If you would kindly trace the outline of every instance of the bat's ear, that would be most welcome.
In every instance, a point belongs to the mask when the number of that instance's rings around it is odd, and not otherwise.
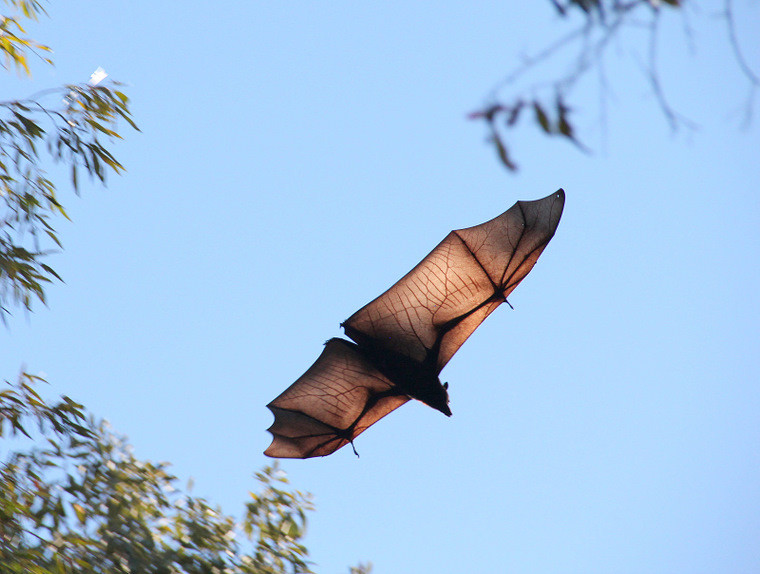
[[[448,382],[444,382],[443,384],[443,388],[446,390],[448,390],[449,386]]]

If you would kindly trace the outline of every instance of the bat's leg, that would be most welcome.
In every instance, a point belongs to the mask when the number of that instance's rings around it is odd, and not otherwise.
[[[392,388],[385,391],[371,395],[365,405],[362,411],[350,425],[345,429],[336,434],[349,442],[355,455],[359,458],[360,456],[356,449],[353,441],[355,437],[354,433],[357,425],[362,419],[381,399],[389,397],[405,395],[406,394],[393,388]]]

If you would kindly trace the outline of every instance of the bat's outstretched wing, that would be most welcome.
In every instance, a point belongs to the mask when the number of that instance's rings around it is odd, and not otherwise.
[[[273,441],[264,454],[279,458],[305,458],[328,455],[350,442],[371,425],[409,400],[408,396],[399,392],[395,385],[376,369],[353,343],[340,339],[331,339],[318,359],[299,379],[268,405],[276,419],[269,429],[273,436]]]
[[[327,455],[349,443],[376,421],[414,397],[450,416],[446,387],[439,382],[438,373],[479,324],[507,297],[531,269],[556,230],[564,204],[564,192],[560,190],[544,199],[518,203],[497,218],[477,226],[452,232],[411,271],[382,295],[351,316],[343,325],[347,334],[356,344],[340,339],[331,339],[318,359],[294,384],[268,405],[276,419],[270,428],[274,440],[264,454],[282,458],[304,458]]]
[[[360,345],[378,351],[384,349],[405,355],[440,371],[475,329],[512,291],[528,273],[555,232],[564,206],[565,192],[561,189],[547,197],[534,201],[520,201],[503,214],[481,225],[451,232],[437,247],[406,275],[384,293],[348,318],[343,324],[346,334]]]

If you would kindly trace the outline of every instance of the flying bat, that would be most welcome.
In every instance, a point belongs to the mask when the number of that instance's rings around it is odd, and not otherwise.
[[[438,375],[453,355],[484,319],[502,303],[529,272],[554,234],[563,210],[566,194],[561,190],[536,201],[519,201],[506,212],[483,224],[451,232],[416,266],[383,294],[356,312],[341,324],[350,341],[338,338],[328,340],[321,355],[305,373],[268,405],[275,419],[269,430],[274,439],[264,454],[279,458],[306,458],[329,455],[349,443],[375,422],[413,398],[450,417],[448,384],[441,384]]]

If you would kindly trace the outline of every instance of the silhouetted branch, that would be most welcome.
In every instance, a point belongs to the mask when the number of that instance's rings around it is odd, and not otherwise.
[[[760,86],[760,78],[751,68],[747,62],[741,49],[739,41],[737,36],[732,4],[732,0],[725,0],[725,13],[730,43],[738,64],[740,68],[754,86]]]
[[[736,30],[735,20],[733,11],[732,0],[725,0],[725,7],[724,16],[726,21],[729,41],[737,63],[740,69],[750,82],[749,92],[746,103],[744,125],[747,126],[751,123],[755,95],[760,84],[760,78],[754,71],[748,63],[741,49]]]
[[[659,18],[653,18],[649,24],[650,35],[649,36],[649,46],[647,74],[652,90],[661,110],[665,116],[672,131],[677,131],[681,124],[693,129],[698,128],[697,124],[675,111],[669,103],[663,90],[657,65],[658,55],[658,42]]]
[[[468,115],[470,119],[481,119],[487,123],[490,141],[494,144],[502,165],[513,171],[517,168],[505,141],[504,130],[514,128],[523,109],[534,109],[534,125],[549,136],[564,136],[585,152],[589,150],[579,142],[568,102],[570,93],[595,67],[598,72],[601,118],[602,123],[606,123],[607,101],[611,92],[604,69],[605,59],[613,40],[620,38],[624,29],[642,28],[648,32],[646,63],[639,62],[643,74],[669,126],[674,131],[683,126],[696,130],[697,124],[679,113],[669,101],[658,70],[658,59],[661,48],[658,41],[660,18],[666,13],[664,8],[681,9],[683,0],[550,0],[556,12],[564,19],[581,16],[583,21],[569,32],[532,55],[521,57],[518,65],[491,89],[481,109]],[[760,84],[760,77],[751,67],[741,49],[736,30],[732,0],[724,0],[729,42],[738,65],[750,82],[750,93],[747,104],[746,123],[750,120],[756,92]],[[551,62],[577,46],[577,52],[567,71],[552,79],[530,83],[522,81],[526,75]],[[685,22],[684,34],[693,50],[693,36],[690,26]],[[508,89],[511,93],[506,99],[503,95]]]

